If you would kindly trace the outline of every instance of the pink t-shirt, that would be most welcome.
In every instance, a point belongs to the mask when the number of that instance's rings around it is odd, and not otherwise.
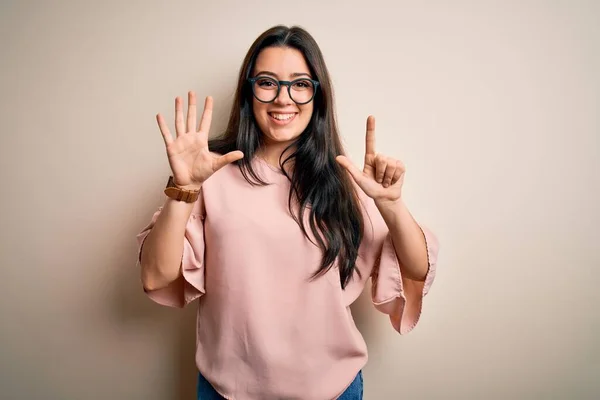
[[[251,187],[234,164],[224,167],[206,181],[186,227],[181,278],[166,288],[146,293],[153,301],[166,306],[181,307],[198,298],[196,363],[199,370],[221,395],[227,399],[246,400],[292,399],[313,400],[335,399],[347,388],[367,361],[367,348],[362,336],[356,327],[349,307],[360,295],[369,277],[372,281],[373,303],[378,310],[389,315],[393,327],[401,334],[409,332],[418,323],[423,299],[434,279],[438,247],[436,238],[427,228],[422,228],[428,246],[429,270],[424,283],[402,277],[388,229],[373,201],[359,190],[364,214],[365,230],[356,265],[362,273],[362,280],[355,274],[345,290],[341,289],[338,268],[333,268],[316,280],[308,280],[320,265],[321,251],[306,238],[290,214],[287,205],[290,183],[282,173],[258,157],[253,162],[260,176],[273,185]],[[149,224],[137,236],[140,252],[143,242],[161,211],[160,207]]]

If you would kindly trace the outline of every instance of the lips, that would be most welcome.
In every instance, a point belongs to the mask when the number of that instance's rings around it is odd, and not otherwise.
[[[268,113],[270,121],[278,125],[285,125],[289,123],[294,120],[297,113],[295,112],[291,113],[275,112],[270,112]]]
[[[280,121],[285,121],[291,119],[295,116],[296,113],[280,113],[270,112],[269,115],[274,118]]]

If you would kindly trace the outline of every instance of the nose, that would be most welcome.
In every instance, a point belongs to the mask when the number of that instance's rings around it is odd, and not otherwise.
[[[282,85],[278,95],[274,101],[276,104],[283,105],[288,105],[293,103],[293,100],[290,98],[289,93],[289,86],[285,85]]]

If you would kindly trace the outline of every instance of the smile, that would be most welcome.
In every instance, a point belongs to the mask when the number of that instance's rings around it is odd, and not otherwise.
[[[289,123],[294,119],[297,114],[298,113],[268,113],[270,120],[279,125],[285,125]]]

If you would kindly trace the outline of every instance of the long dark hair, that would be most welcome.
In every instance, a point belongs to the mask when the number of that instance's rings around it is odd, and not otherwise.
[[[222,154],[238,149],[244,153],[244,158],[237,162],[244,177],[252,185],[267,185],[252,167],[252,160],[263,143],[263,139],[252,112],[252,91],[248,82],[258,56],[264,48],[276,46],[289,47],[299,50],[304,56],[314,78],[320,82],[314,101],[313,114],[307,127],[291,146],[286,148],[279,160],[281,168],[291,183],[288,201],[290,211],[304,234],[309,240],[304,221],[305,210],[309,209],[309,226],[323,254],[321,265],[312,278],[322,275],[332,267],[337,259],[340,275],[341,287],[345,288],[355,271],[361,276],[356,266],[359,246],[363,235],[363,219],[356,190],[348,174],[335,160],[336,156],[345,154],[338,132],[334,108],[333,90],[323,56],[315,39],[305,30],[299,27],[288,27],[279,25],[271,28],[260,35],[251,46],[240,69],[238,82],[227,128],[223,135],[208,142],[210,150]],[[286,163],[293,165],[290,176],[284,167]],[[297,202],[297,215],[292,210],[293,201]],[[282,160],[284,153],[288,155]],[[293,153],[287,152],[293,148]]]

